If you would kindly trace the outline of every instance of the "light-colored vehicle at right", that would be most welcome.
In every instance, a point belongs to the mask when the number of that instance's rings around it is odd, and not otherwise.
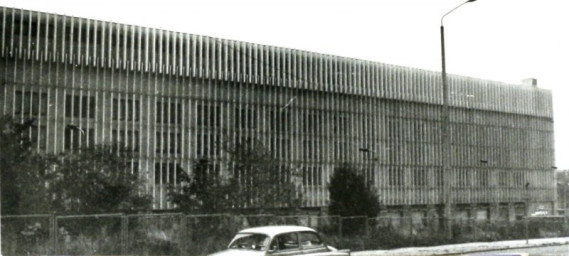
[[[263,227],[250,228],[238,232],[232,240],[226,250],[209,255],[212,256],[259,256],[263,255],[280,256],[298,255],[309,256],[350,256],[350,250],[338,250],[326,244],[320,237],[316,231],[308,227],[296,226],[265,226]]]

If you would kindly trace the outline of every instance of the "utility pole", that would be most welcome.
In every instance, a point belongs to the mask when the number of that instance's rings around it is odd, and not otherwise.
[[[569,184],[567,181],[567,172],[569,172],[569,170],[563,170],[563,184],[562,182],[563,190],[563,217],[564,223],[567,223],[567,186],[569,186]]]
[[[444,28],[443,21],[446,16],[466,3],[473,2],[477,0],[468,0],[448,12],[441,17],[440,33],[441,41],[442,72],[442,84],[443,96],[441,137],[443,174],[444,179],[443,190],[444,214],[444,218],[446,222],[446,226],[448,238],[452,239],[452,223],[451,219],[452,215],[452,186],[454,179],[453,171],[450,168],[450,137],[448,132],[449,128],[449,91],[447,79],[446,68],[445,43],[444,38]]]

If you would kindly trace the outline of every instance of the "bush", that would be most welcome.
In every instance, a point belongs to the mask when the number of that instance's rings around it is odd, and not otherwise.
[[[370,217],[376,217],[379,212],[380,206],[377,193],[371,185],[367,185],[363,176],[358,174],[355,168],[348,164],[343,164],[335,169],[328,187],[330,194],[330,200],[329,211],[331,215],[337,215],[345,217],[361,216]],[[365,227],[365,221],[361,223],[355,220],[347,220],[349,225],[343,225],[343,232],[348,235],[360,231]]]

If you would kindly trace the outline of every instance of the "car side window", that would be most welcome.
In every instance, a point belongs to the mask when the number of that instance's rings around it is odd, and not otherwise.
[[[280,251],[284,250],[297,249],[299,248],[298,237],[296,233],[285,233],[287,234],[282,234],[275,237],[271,243],[270,248],[272,250]]]
[[[320,247],[324,246],[324,244],[317,234],[313,232],[300,232],[300,244],[301,244],[303,248],[313,248]]]

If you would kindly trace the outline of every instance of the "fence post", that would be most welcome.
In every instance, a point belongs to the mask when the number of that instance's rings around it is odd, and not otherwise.
[[[123,213],[121,216],[121,253],[122,255],[126,255],[128,250],[128,217],[127,215]]]
[[[525,220],[525,232],[526,240],[526,244],[529,244],[529,219],[526,215]]]
[[[180,255],[185,256],[187,251],[186,242],[188,240],[187,237],[187,216],[186,214],[182,214],[181,217],[181,227],[179,239],[180,249]]]
[[[57,216],[54,215],[54,227],[53,231],[54,235],[54,245],[53,243],[54,253],[55,255],[59,255],[58,240],[58,220]]]
[[[407,218],[409,222],[408,221],[409,227],[409,239],[412,240],[413,238],[413,227],[412,216],[408,216],[408,218]]]
[[[474,241],[478,241],[478,226],[476,222],[476,217],[472,217],[471,221],[470,222],[472,226],[472,230],[474,233]]]
[[[341,216],[337,217],[339,218],[339,223],[338,227],[339,231],[339,235],[340,239],[343,239],[343,229],[342,231],[343,227],[342,226],[343,220]]]
[[[364,218],[365,224],[365,234],[366,238],[369,238],[370,234],[370,230],[368,229],[370,229],[369,225],[370,217],[369,219],[366,215]]]
[[[50,227],[49,228],[50,232],[49,237],[50,235],[50,253],[54,255],[57,254],[56,251],[56,247],[57,231],[55,217],[55,212],[50,213],[49,222]]]

